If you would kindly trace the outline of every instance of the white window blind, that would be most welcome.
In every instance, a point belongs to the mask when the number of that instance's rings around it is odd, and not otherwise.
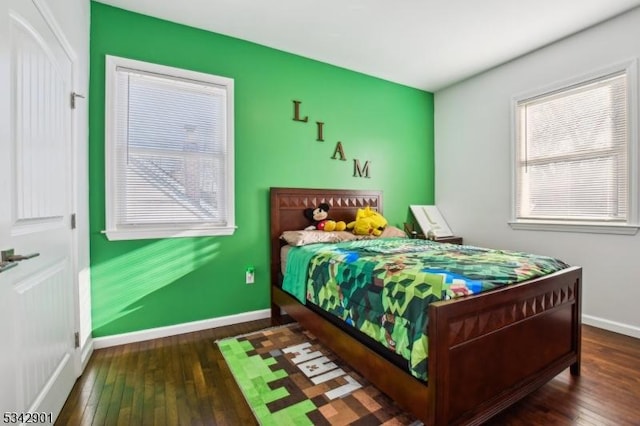
[[[111,81],[107,94],[111,91],[111,118],[106,124],[112,126],[107,146],[110,165],[107,171],[107,182],[111,189],[107,195],[107,234],[111,239],[228,234],[233,232],[233,160],[230,118],[230,98],[233,94],[229,80],[191,72],[110,57]]]
[[[593,79],[539,95],[519,100],[515,104],[516,131],[515,152],[515,220],[549,221],[557,223],[575,223],[626,224],[630,223],[630,139],[628,85],[628,76],[625,69]]]

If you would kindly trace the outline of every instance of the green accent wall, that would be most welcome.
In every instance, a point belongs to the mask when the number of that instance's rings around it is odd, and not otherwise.
[[[384,213],[390,224],[401,226],[409,215],[409,204],[430,204],[434,202],[433,119],[433,94],[241,40],[157,19],[92,2],[90,54],[90,232],[93,336],[99,337],[261,310],[269,307],[269,188],[273,186],[354,189],[378,189],[383,191]],[[235,82],[235,193],[237,230],[232,236],[151,240],[108,241],[102,232],[105,228],[104,141],[105,55],[114,55],[233,78]],[[370,178],[353,177],[353,159],[369,164]],[[293,121],[293,100],[301,101],[301,116],[310,116],[307,124]],[[255,266],[255,284],[244,284],[246,266]],[[324,142],[316,142],[316,121],[324,122]],[[347,161],[330,158],[341,141]]]

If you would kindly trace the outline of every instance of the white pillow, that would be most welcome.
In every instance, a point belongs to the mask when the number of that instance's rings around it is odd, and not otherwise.
[[[296,246],[300,246],[317,243],[333,243],[356,240],[382,238],[406,238],[407,236],[403,230],[393,226],[387,226],[379,237],[364,235],[356,235],[348,231],[332,231],[330,232],[318,230],[306,230],[284,231],[280,238],[286,241],[288,245]]]
[[[299,230],[297,231],[284,231],[280,238],[285,240],[289,245],[296,246],[300,246],[317,243],[333,243],[358,239],[358,236],[346,231],[330,231],[332,232],[317,230]]]

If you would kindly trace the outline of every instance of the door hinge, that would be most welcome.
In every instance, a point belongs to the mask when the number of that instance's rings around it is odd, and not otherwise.
[[[71,215],[71,230],[76,229],[76,214],[74,213],[72,214]]]
[[[74,335],[74,346],[76,349],[80,347],[80,337],[79,332],[75,332]]]
[[[76,107],[76,98],[84,98],[86,97],[82,95],[75,92],[72,92],[70,96],[70,104],[72,109],[75,109]]]

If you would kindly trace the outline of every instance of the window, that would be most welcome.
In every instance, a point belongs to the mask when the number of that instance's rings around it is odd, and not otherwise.
[[[219,235],[229,235],[234,232],[233,79],[111,56],[107,56],[106,67],[106,205],[107,237],[111,240]]]
[[[514,99],[514,159],[513,163],[514,195],[512,227],[518,229],[535,229],[634,234],[637,230],[637,170],[636,93],[636,69],[635,61],[575,81]]]

